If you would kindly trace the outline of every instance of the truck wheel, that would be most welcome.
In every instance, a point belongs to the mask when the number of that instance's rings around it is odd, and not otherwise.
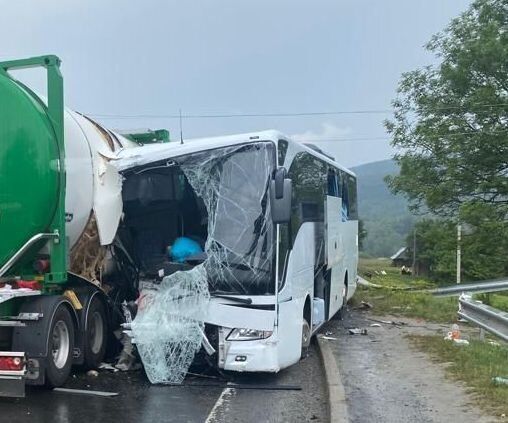
[[[56,387],[60,386],[66,381],[70,374],[73,360],[74,334],[75,330],[73,320],[67,307],[63,305],[59,305],[53,317],[48,335],[48,352],[46,374],[46,384],[50,387]]]
[[[105,309],[101,300],[94,296],[91,301],[86,319],[85,348],[84,354],[85,366],[87,368],[97,368],[103,360],[105,355],[107,343],[107,323]]]

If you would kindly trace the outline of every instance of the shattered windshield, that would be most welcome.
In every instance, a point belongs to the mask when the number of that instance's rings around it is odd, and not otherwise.
[[[145,293],[136,317],[130,327],[148,377],[152,383],[181,383],[203,338],[204,323],[207,319],[207,308],[211,294],[237,294],[260,295],[273,293],[275,284],[274,265],[274,226],[271,219],[268,188],[275,162],[274,144],[266,142],[222,148],[180,157],[175,159],[195,193],[206,206],[207,224],[207,234],[202,262],[189,270],[175,272],[165,277],[153,293]],[[154,208],[154,203],[149,203],[149,209]],[[190,209],[185,214],[193,216]]]
[[[207,258],[204,264],[206,269],[211,293],[225,293],[255,295],[274,294],[274,274],[273,270],[274,256],[274,227],[271,220],[269,202],[269,182],[274,168],[275,150],[272,143],[256,143],[213,150],[182,157],[178,161],[182,170],[198,196],[202,198],[208,211],[208,235],[205,247]]]

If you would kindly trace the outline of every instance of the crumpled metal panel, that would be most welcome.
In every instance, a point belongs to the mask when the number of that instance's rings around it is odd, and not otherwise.
[[[274,228],[270,215],[268,188],[275,161],[274,145],[270,143],[261,143],[222,148],[181,157],[175,159],[198,196],[204,200],[208,215],[208,237],[205,245],[206,261],[189,271],[181,271],[165,277],[156,291],[152,291],[143,300],[137,316],[131,326],[133,336],[149,379],[152,383],[182,383],[196,352],[200,349],[211,292],[254,295],[274,293]]]

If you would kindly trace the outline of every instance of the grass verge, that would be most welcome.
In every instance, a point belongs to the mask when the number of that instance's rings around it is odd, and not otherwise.
[[[361,276],[368,276],[369,281],[382,287],[380,288],[367,288],[359,287],[353,299],[353,305],[362,301],[372,304],[374,313],[425,319],[425,320],[443,323],[450,323],[456,321],[457,317],[458,303],[457,298],[449,297],[443,298],[435,297],[429,294],[420,292],[412,292],[406,288],[417,289],[432,288],[436,285],[422,278],[416,278],[406,275],[401,275],[400,269],[390,266],[390,261],[386,259],[360,259],[359,272]]]
[[[441,323],[454,323],[457,319],[458,302],[457,298],[449,297],[440,298],[424,293],[416,293],[405,291],[397,291],[386,289],[376,289],[359,287],[355,294],[352,304],[353,307],[363,301],[367,302],[373,306],[373,312],[378,315],[388,314],[396,316],[402,316],[426,320]]]
[[[484,410],[499,416],[508,415],[508,385],[496,385],[492,383],[492,378],[497,376],[508,377],[508,348],[501,346],[490,345],[489,343],[471,340],[468,346],[459,347],[449,341],[444,340],[438,336],[424,336],[412,335],[408,337],[417,348],[426,352],[436,361],[449,363],[446,369],[448,375],[452,378],[463,382],[470,387],[475,398]]]

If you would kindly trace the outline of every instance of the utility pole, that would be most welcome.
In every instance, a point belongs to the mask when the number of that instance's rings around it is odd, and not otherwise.
[[[416,277],[416,225],[413,232],[413,252],[412,269],[412,273],[413,277]]]
[[[461,283],[461,227],[460,222],[457,226],[457,260],[456,279],[456,283],[459,284]]]
[[[183,134],[182,117],[182,112],[180,108],[179,110],[179,114],[180,132],[180,144],[184,144],[183,138]]]

